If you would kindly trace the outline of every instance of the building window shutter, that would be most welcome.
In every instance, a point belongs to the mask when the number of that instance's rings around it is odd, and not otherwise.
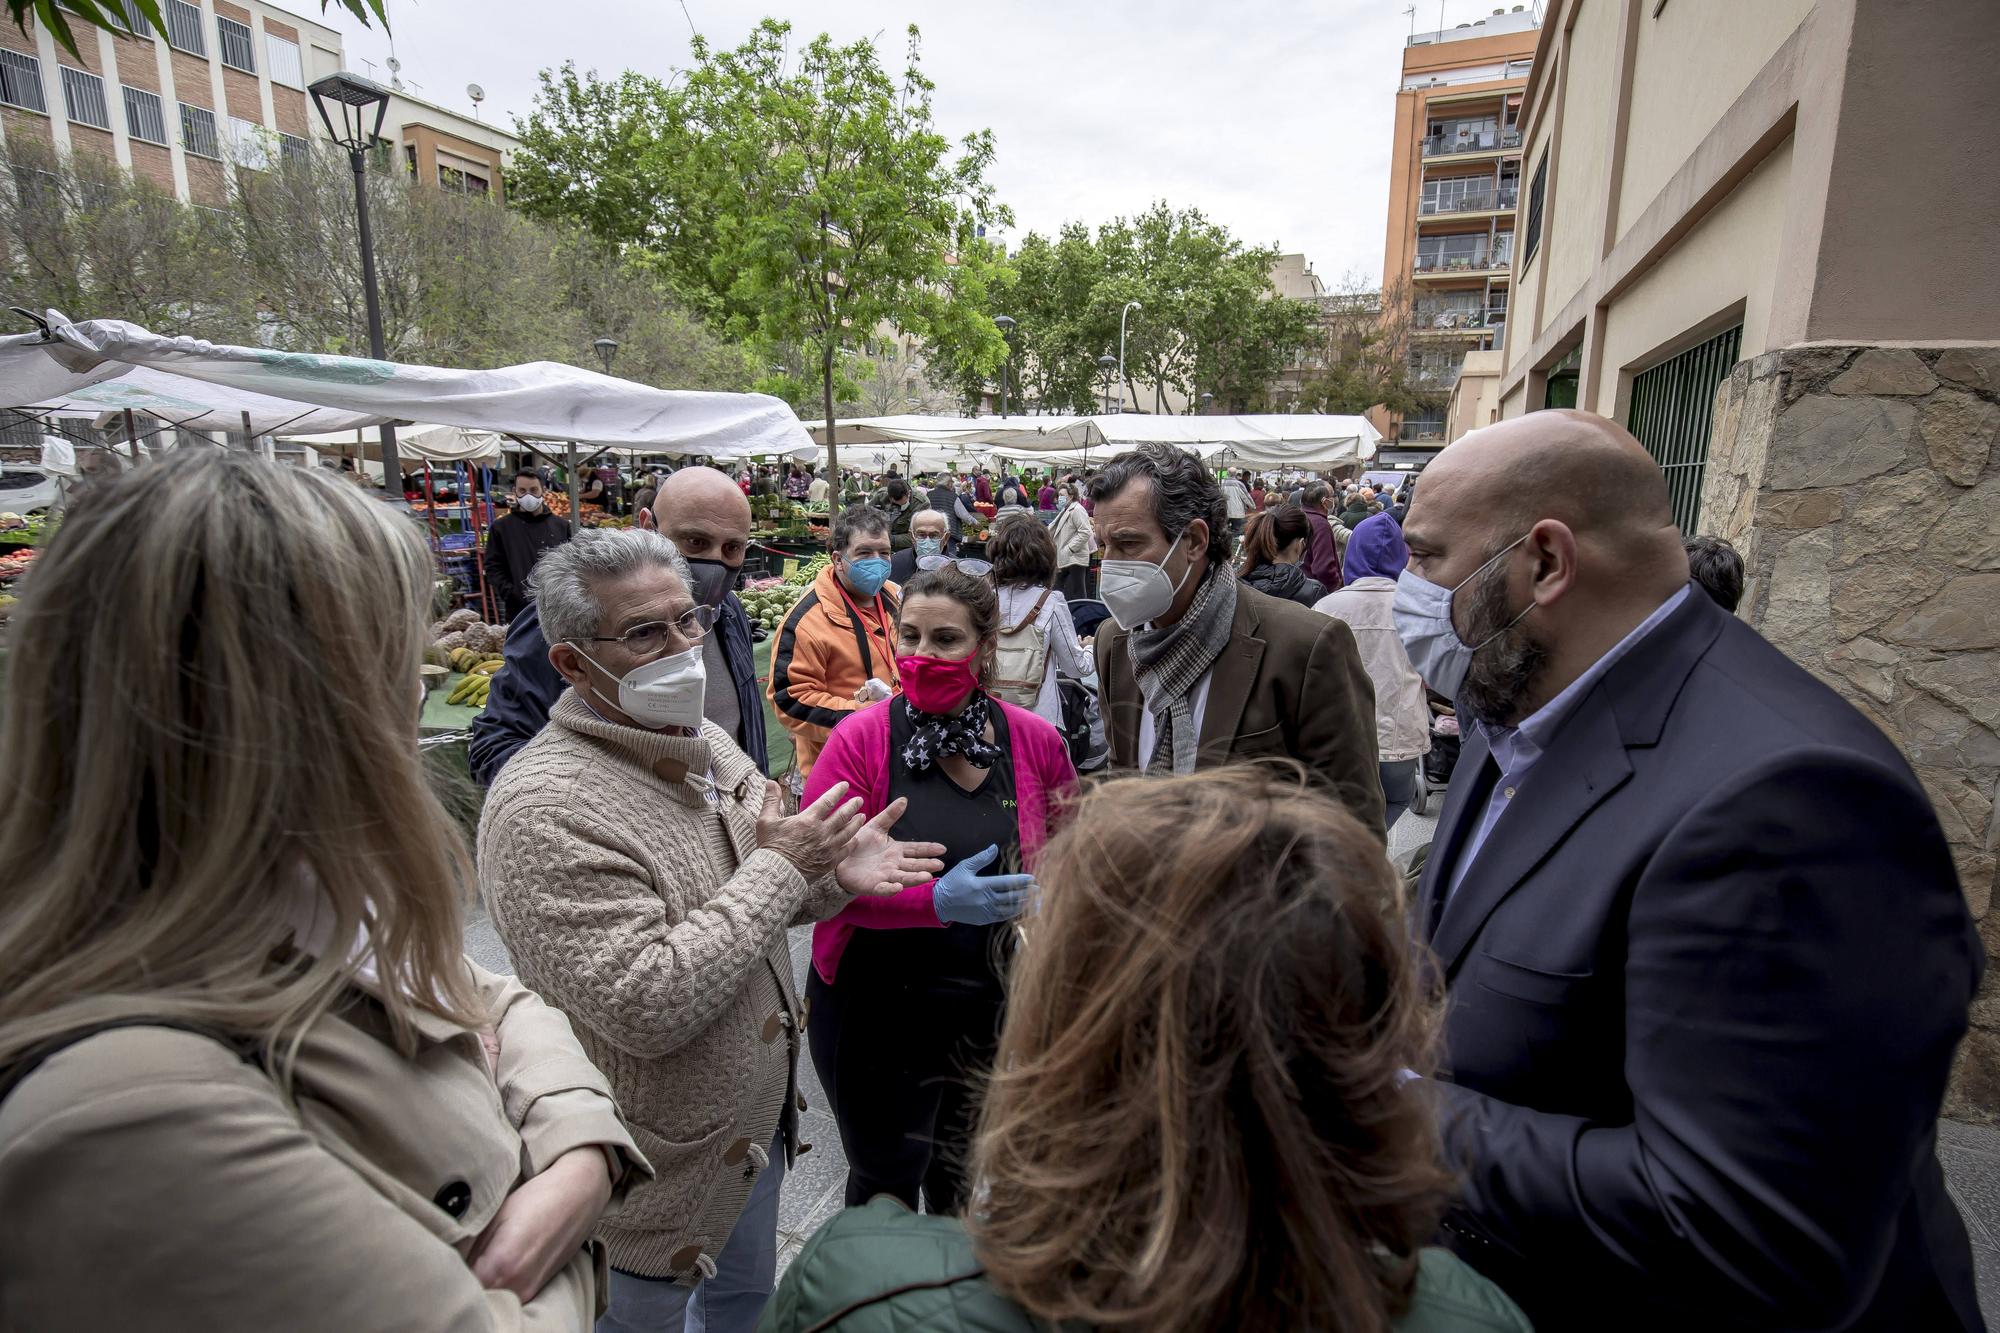
[[[1531,180],[1526,219],[1526,232],[1522,256],[1522,265],[1524,269],[1538,251],[1541,238],[1547,171],[1547,149],[1544,149]]]

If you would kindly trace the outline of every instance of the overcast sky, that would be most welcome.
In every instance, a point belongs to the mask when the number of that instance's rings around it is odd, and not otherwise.
[[[981,127],[995,131],[997,193],[1016,213],[1015,235],[1077,219],[1094,224],[1144,209],[1154,198],[1201,209],[1246,241],[1302,252],[1331,286],[1351,271],[1375,286],[1382,260],[1394,97],[1412,0],[949,0],[684,0],[639,0],[387,0],[403,81],[417,96],[468,112],[467,83],[484,87],[483,118],[505,125],[530,110],[540,69],[568,59],[607,74],[629,67],[663,77],[688,62],[691,26],[716,46],[733,46],[766,14],[789,18],[807,38],[823,29],[839,40],[876,36],[887,67],[900,71],[906,25],[918,23],[939,126],[954,138]],[[335,3],[325,18],[344,32],[349,66],[387,82],[389,41],[346,16]],[[1451,25],[1489,13],[1499,0],[1443,0],[1444,19]],[[1419,31],[1438,27],[1439,0],[1414,0]],[[310,14],[313,0],[283,0]]]

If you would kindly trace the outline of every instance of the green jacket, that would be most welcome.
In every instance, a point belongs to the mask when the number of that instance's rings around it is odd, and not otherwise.
[[[975,1258],[971,1241],[955,1219],[913,1214],[895,1200],[880,1197],[864,1207],[846,1209],[814,1235],[786,1271],[758,1324],[758,1333],[803,1333],[845,1310],[845,1316],[825,1325],[825,1333],[1042,1333],[1047,1331],[989,1284]],[[1394,1326],[1398,1333],[1532,1333],[1527,1319],[1500,1289],[1446,1251],[1429,1248],[1421,1257],[1417,1290],[1409,1311]]]

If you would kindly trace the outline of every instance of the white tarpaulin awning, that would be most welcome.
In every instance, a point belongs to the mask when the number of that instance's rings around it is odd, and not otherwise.
[[[27,389],[13,389],[9,369],[27,360],[12,346],[20,340],[8,339],[0,350],[0,404],[32,413],[98,421],[124,411],[140,412],[192,430],[244,432],[248,415],[248,433],[259,435],[292,430],[308,432],[377,425],[388,418],[370,414],[334,409],[221,386],[141,366],[106,363],[115,373],[107,377],[78,376],[72,386],[31,400],[20,397]]]
[[[0,339],[0,406],[26,405],[73,392],[121,373],[106,368],[132,364],[225,388],[385,419],[420,421],[549,441],[573,441],[586,447],[613,446],[640,452],[723,455],[784,454],[811,443],[790,406],[769,395],[664,390],[559,363],[537,362],[486,370],[459,370],[209,343],[193,338],[168,338],[117,319],[72,323],[53,310],[47,316],[53,338],[29,335]]]
[[[503,436],[492,432],[469,430],[459,427],[422,425],[399,429],[397,443],[400,462],[498,463],[503,448],[515,447]],[[308,435],[287,435],[289,439],[323,453],[360,458],[379,463],[381,452],[378,434],[372,431],[338,431]]]
[[[1129,413],[1092,416],[931,417],[907,415],[837,421],[834,432],[836,443],[842,446],[886,446],[903,441],[960,448],[969,454],[1021,458],[1049,455],[1052,462],[1089,464],[1145,442],[1163,442],[1186,448],[1222,465],[1317,468],[1371,459],[1381,435],[1364,417],[1326,414],[1287,414],[1171,416]],[[820,421],[806,424],[822,444],[827,432]]]

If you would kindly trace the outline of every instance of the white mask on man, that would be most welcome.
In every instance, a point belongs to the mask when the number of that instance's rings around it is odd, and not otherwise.
[[[659,729],[672,726],[699,730],[703,721],[705,698],[705,670],[702,647],[698,644],[684,652],[665,656],[641,665],[619,678],[617,708],[641,727]],[[610,672],[578,649],[579,656],[609,676]]]
[[[1178,535],[1171,541],[1168,554],[1159,563],[1129,560],[1103,560],[1100,572],[1100,597],[1121,629],[1129,631],[1154,621],[1167,612],[1192,570],[1191,560],[1178,581],[1171,579],[1163,567],[1178,544]]]

